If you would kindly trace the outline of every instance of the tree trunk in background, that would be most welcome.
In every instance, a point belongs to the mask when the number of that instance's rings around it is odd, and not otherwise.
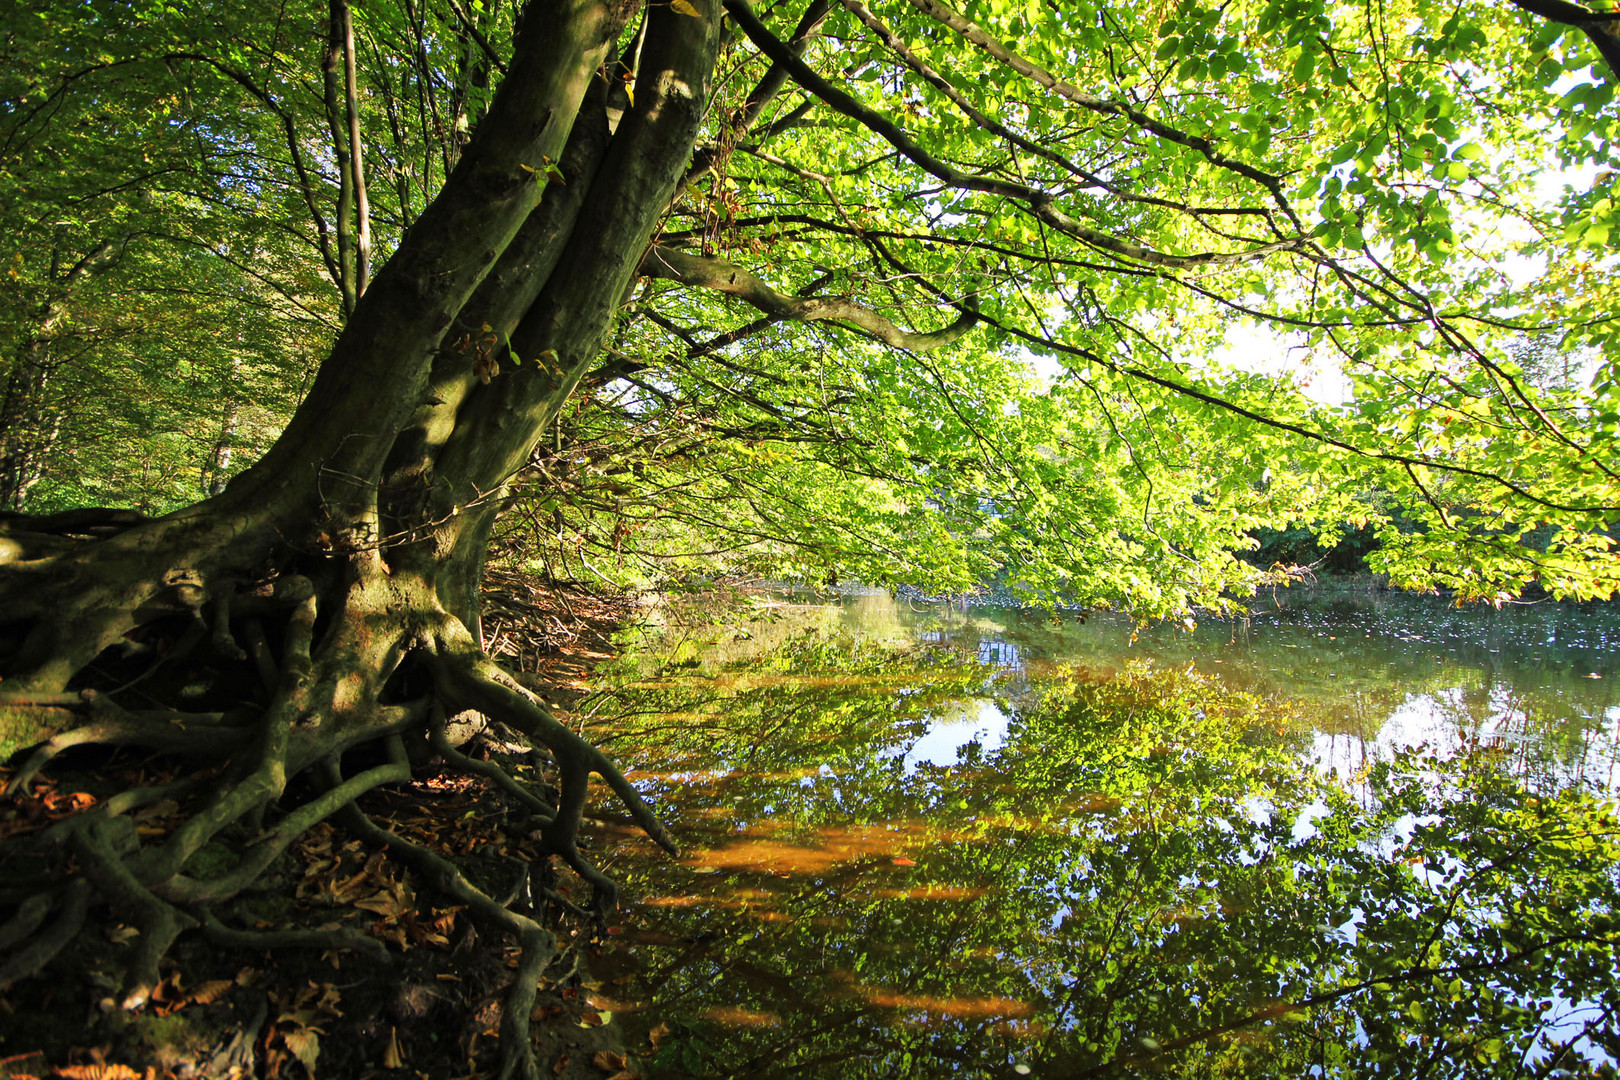
[[[219,430],[208,461],[203,470],[202,486],[206,496],[215,496],[224,491],[235,447],[240,410],[239,399],[234,392],[227,396],[223,407]],[[233,353],[231,360],[231,374],[234,382],[241,366],[239,357]]]
[[[21,511],[27,506],[29,491],[42,476],[44,459],[54,441],[60,420],[47,405],[47,393],[51,371],[49,334],[60,314],[53,311],[32,339],[25,344],[6,384],[4,396],[0,401],[0,509]]]
[[[123,252],[124,241],[104,241],[63,270],[61,251],[52,249],[51,292],[35,313],[35,330],[20,348],[0,402],[0,509],[20,511],[26,507],[30,490],[43,476],[45,459],[59,432],[60,418],[48,405],[48,390],[54,366],[53,345],[68,315],[67,303],[75,289],[88,278],[113,266]]]

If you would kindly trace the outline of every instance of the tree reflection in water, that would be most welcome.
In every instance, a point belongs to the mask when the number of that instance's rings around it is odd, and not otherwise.
[[[1195,668],[1136,663],[1103,671],[1051,664],[1001,680],[949,641],[895,652],[825,632],[794,638],[744,662],[625,682],[591,706],[643,765],[636,775],[672,820],[689,853],[675,866],[629,835],[603,837],[627,883],[627,905],[599,994],[648,1034],[649,1072],[704,1077],[1033,1076],[1498,1076],[1599,1074],[1620,1054],[1615,919],[1620,847],[1613,801],[1572,778],[1524,777],[1522,755],[1485,742],[1393,753],[1349,778],[1321,768],[1312,731],[1285,703],[1236,690]],[[996,696],[1008,723],[998,745],[967,744],[941,761],[907,753],[944,718]]]

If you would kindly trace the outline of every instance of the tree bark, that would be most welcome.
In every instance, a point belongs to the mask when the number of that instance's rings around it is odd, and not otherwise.
[[[210,499],[155,521],[113,514],[0,521],[0,742],[10,745],[55,730],[24,762],[11,787],[24,788],[53,757],[87,743],[140,745],[231,765],[174,833],[143,846],[121,833],[126,820],[100,808],[63,824],[63,858],[41,901],[71,922],[88,892],[138,915],[142,942],[126,974],[126,1002],[143,1002],[167,944],[190,927],[222,932],[202,905],[235,894],[305,829],[328,815],[422,866],[494,931],[516,935],[535,974],[552,945],[543,928],[481,894],[445,864],[369,823],[353,802],[367,788],[409,776],[408,744],[441,744],[443,717],[471,708],[489,715],[551,754],[561,795],[535,812],[548,852],[573,867],[610,903],[614,886],[582,857],[575,842],[589,775],[600,775],[646,831],[668,847],[674,843],[612,765],[480,651],[477,595],[487,540],[507,487],[595,359],[693,151],[721,39],[718,0],[696,0],[697,15],[651,5],[632,107],[610,131],[608,109],[628,106],[610,54],[628,8],[601,0],[530,0],[519,23],[511,68],[444,188],[363,292],[308,395],[271,451]],[[192,877],[187,860],[234,822],[255,820],[303,772],[328,791],[284,817],[221,878]],[[157,708],[185,665],[210,673],[216,686],[185,714]],[[510,1018],[507,1074],[535,1076],[525,1039],[527,1006]],[[0,983],[31,975],[51,959],[36,948],[0,967]],[[346,774],[345,752],[373,743],[391,764]],[[146,636],[169,640],[166,651],[143,647]]]
[[[233,393],[226,397],[220,421],[219,430],[202,477],[204,493],[209,496],[219,495],[224,489],[234,455],[240,412],[239,398]],[[230,365],[233,378],[240,372],[240,359],[233,354]]]
[[[0,400],[0,509],[22,511],[27,504],[30,490],[43,475],[43,459],[53,443],[58,421],[47,405],[47,392],[50,375],[50,332],[57,317],[49,314],[38,332],[24,344],[6,383],[4,395]]]

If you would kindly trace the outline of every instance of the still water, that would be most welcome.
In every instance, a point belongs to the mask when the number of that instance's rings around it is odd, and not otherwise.
[[[627,886],[620,924],[594,979],[597,1004],[636,1034],[648,1075],[707,1077],[1414,1076],[1607,1075],[1619,1053],[1620,836],[1611,795],[1620,775],[1620,613],[1606,606],[1455,610],[1440,599],[1372,593],[1283,593],[1256,603],[1248,620],[1144,628],[1111,614],[1063,617],[904,602],[882,593],[811,603],[780,597],[672,610],[606,671],[578,718],[623,763],[681,838],[686,854],[673,862],[627,831],[605,829],[596,854]]]

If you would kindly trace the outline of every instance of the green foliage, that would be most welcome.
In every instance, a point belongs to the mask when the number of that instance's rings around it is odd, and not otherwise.
[[[1258,582],[1245,552],[1256,530],[1337,527],[1378,536],[1370,564],[1399,584],[1501,603],[1531,582],[1559,597],[1604,597],[1618,588],[1615,353],[1611,78],[1586,38],[1509,6],[1270,0],[1117,9],[983,0],[936,19],[916,5],[834,6],[802,56],[846,101],[797,76],[738,130],[766,61],[741,32],[728,44],[697,167],[662,223],[659,244],[734,261],[787,295],[849,301],[902,328],[932,331],[974,308],[980,326],[947,349],[920,355],[879,346],[841,322],[750,321],[727,296],[651,279],[625,305],[609,355],[519,488],[531,502],[507,539],[566,573],[655,582],[760,574],[813,582],[848,576],[954,591],[994,579],[1034,602],[1104,602],[1153,616],[1226,605]],[[321,91],[322,16],[270,6],[35,4],[4,15],[0,174],[5,344],[16,430],[30,432],[31,506],[120,501],[163,510],[217,486],[272,439],[340,322],[356,282],[355,219],[337,170],[348,151]],[[511,6],[387,4],[356,10],[359,122],[370,181],[374,263],[386,257],[440,186],[494,91],[511,42]],[[1315,403],[1295,376],[1267,377],[1224,364],[1228,330],[1259,321],[1310,361],[1343,371],[1353,397],[1342,408]],[[782,7],[768,27],[787,36],[792,16]]]
[[[1346,528],[1342,534],[1337,536],[1302,527],[1283,529],[1261,528],[1252,533],[1258,545],[1242,557],[1258,566],[1269,567],[1278,565],[1308,567],[1314,571],[1345,574],[1365,572],[1367,568],[1366,557],[1378,544],[1369,527]]]
[[[9,286],[0,302],[0,376],[6,380],[7,423],[36,431],[27,509],[46,510],[85,504],[126,505],[157,513],[196,501],[258,457],[280,432],[342,321],[341,279],[354,274],[337,247],[340,196],[319,76],[325,14],[256,4],[234,6],[41,2],[9,8],[0,21],[0,271]],[[374,259],[379,265],[439,187],[491,93],[486,62],[462,30],[444,35],[441,15],[410,5],[367,5],[358,30],[358,62],[364,77],[362,125],[370,173]],[[473,5],[487,37],[511,17]]]
[[[677,1018],[668,1057],[700,1076],[729,1074],[760,1058],[833,1076],[1004,1075],[1007,1064],[1027,1062],[1037,1075],[1299,1076],[1514,1076],[1555,1064],[1578,1076],[1595,1073],[1580,1038],[1608,1039],[1620,1007],[1613,979],[1620,891],[1620,824],[1613,799],[1568,783],[1531,791],[1489,751],[1453,758],[1412,750],[1347,780],[1317,771],[1283,710],[1193,671],[1137,665],[1118,675],[1057,668],[1028,688],[963,685],[961,656],[923,650],[881,662],[866,644],[849,653],[827,634],[661,679],[636,678],[593,707],[639,745],[649,785],[677,806],[694,844],[683,873],[664,865],[628,875],[655,888],[634,911],[652,940],[701,943],[672,949],[650,985],[655,1014]],[[1001,745],[967,741],[951,766],[909,761],[908,746],[991,696],[1012,717]]]
[[[1231,557],[1255,528],[1328,527],[1377,536],[1375,567],[1400,584],[1499,602],[1532,580],[1559,597],[1609,596],[1615,589],[1612,388],[1580,378],[1604,348],[1613,296],[1602,192],[1546,195],[1544,164],[1607,161],[1608,83],[1581,35],[1551,33],[1512,9],[1275,2],[1131,13],[1004,3],[967,4],[962,13],[1108,108],[1044,90],[914,9],[886,6],[877,17],[950,82],[945,94],[847,12],[835,11],[805,58],[903,133],[959,168],[1065,193],[1064,209],[1102,237],[1126,238],[1146,255],[1123,253],[1051,226],[1016,199],[937,182],[858,118],[820,105],[796,122],[810,95],[783,95],[760,122],[783,121],[766,151],[746,142],[725,153],[675,208],[661,242],[690,244],[761,269],[785,290],[852,295],[908,326],[938,326],[971,293],[986,325],[945,353],[895,358],[835,329],[753,327],[747,340],[716,348],[697,330],[736,322],[723,301],[674,287],[645,290],[616,350],[645,366],[612,405],[639,436],[705,447],[696,473],[685,456],[644,490],[632,485],[566,530],[580,544],[627,556],[626,537],[660,537],[635,573],[701,573],[669,553],[704,551],[734,522],[719,569],[821,581],[841,573],[950,591],[976,580],[1004,580],[1033,601],[1099,600],[1148,614],[1180,614],[1253,584]],[[1294,327],[1298,347],[1348,373],[1354,401],[1340,410],[1314,404],[1294,381],[1223,371],[1211,361],[1239,313]],[[1524,335],[1566,355],[1558,381],[1522,372]],[[1262,261],[1241,253],[1294,235],[1295,223],[1318,242]],[[1031,363],[1061,370],[1054,382],[1033,377]],[[745,439],[746,452],[714,449],[723,438]],[[687,512],[695,533],[669,524]]]
[[[1224,591],[1244,588],[1255,576],[1228,551],[1249,546],[1247,530],[1276,516],[1303,517],[1317,497],[1296,477],[1282,472],[1262,486],[1246,482],[1234,463],[1257,475],[1267,468],[1267,442],[1215,409],[1176,409],[1170,394],[1156,390],[1104,394],[1094,388],[1064,384],[1044,388],[1012,359],[964,346],[899,367],[877,349],[845,338],[805,354],[805,342],[763,340],[745,354],[668,365],[658,381],[595,397],[563,427],[564,448],[542,457],[542,490],[570,515],[560,561],[588,546],[612,566],[653,567],[665,575],[712,573],[718,566],[818,582],[844,574],[872,583],[906,583],[956,592],[996,579],[1033,603],[1106,599],[1152,615],[1218,604]],[[712,550],[716,532],[744,549],[721,556]]]

